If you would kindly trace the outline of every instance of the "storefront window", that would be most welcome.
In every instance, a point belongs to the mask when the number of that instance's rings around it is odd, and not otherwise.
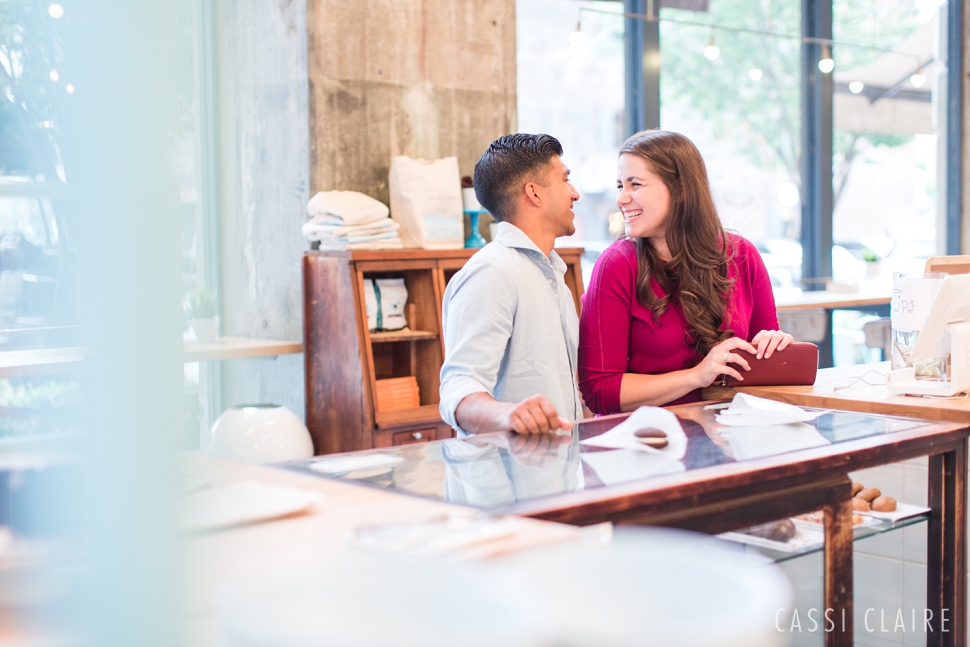
[[[591,257],[612,242],[608,229],[609,214],[615,211],[616,159],[618,149],[624,138],[624,28],[621,3],[591,2],[563,2],[559,0],[517,0],[517,70],[518,128],[519,132],[548,133],[558,138],[564,147],[564,161],[571,169],[571,179],[582,197],[575,207],[577,232],[570,241],[560,241],[561,245],[576,244],[585,246]]]
[[[705,159],[717,207],[725,226],[758,244],[776,287],[796,285],[801,278],[800,213],[800,40],[771,34],[797,35],[800,31],[800,2],[793,0],[754,3],[741,0],[721,0],[709,3],[708,12],[661,9],[661,127],[685,133],[697,145]]]

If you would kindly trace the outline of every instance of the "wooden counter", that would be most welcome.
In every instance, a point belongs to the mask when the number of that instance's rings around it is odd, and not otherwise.
[[[186,576],[183,612],[186,616],[187,644],[196,647],[213,647],[218,644],[218,629],[215,605],[218,588],[227,580],[239,576],[256,576],[319,560],[337,552],[345,544],[347,535],[361,526],[410,522],[441,517],[448,514],[471,515],[475,512],[465,507],[387,492],[267,467],[245,465],[188,452],[181,459],[182,476],[188,481],[222,485],[249,479],[321,493],[322,501],[307,513],[287,518],[186,537],[180,542]],[[459,553],[463,558],[480,559],[554,542],[578,538],[583,530],[561,524],[523,519],[521,532],[514,537],[491,541]]]
[[[705,399],[717,399],[730,398],[738,391],[753,395],[801,406],[913,417],[940,421],[970,423],[970,397],[941,398],[898,395],[893,395],[885,385],[886,376],[891,367],[889,362],[876,363],[843,367],[820,369],[815,384],[811,386],[764,387],[710,387],[703,391]]]

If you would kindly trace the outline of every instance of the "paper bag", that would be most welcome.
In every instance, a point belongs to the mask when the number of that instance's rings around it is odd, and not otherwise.
[[[463,248],[462,193],[457,158],[450,157],[432,161],[413,159],[406,156],[396,156],[391,159],[389,179],[391,218],[401,225],[399,233],[405,247],[414,247],[430,249]]]
[[[369,329],[383,331],[398,330],[404,328],[408,325],[405,314],[408,294],[404,278],[395,279],[364,279],[364,293]]]

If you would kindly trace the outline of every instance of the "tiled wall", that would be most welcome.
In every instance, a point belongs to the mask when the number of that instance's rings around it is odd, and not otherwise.
[[[894,645],[926,645],[926,637],[922,631],[921,619],[926,599],[926,522],[855,542],[854,565],[855,621],[855,644],[860,646],[887,647]],[[874,486],[901,502],[927,506],[927,458],[922,458],[853,473],[851,478],[868,486]],[[780,565],[789,575],[796,590],[796,602],[803,630],[791,632],[792,645],[797,647],[822,645],[821,632],[809,633],[805,616],[809,609],[822,607],[822,555],[817,553],[784,562]],[[905,629],[895,626],[901,609]],[[866,609],[873,609],[869,614],[869,632],[865,625]],[[916,613],[916,626],[914,632],[912,624],[914,609]]]

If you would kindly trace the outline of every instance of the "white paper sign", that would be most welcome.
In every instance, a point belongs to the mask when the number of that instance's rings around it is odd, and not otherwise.
[[[910,331],[918,331],[922,329],[942,283],[941,279],[930,279],[915,275],[906,275],[894,279],[891,312],[891,322],[893,330]]]

